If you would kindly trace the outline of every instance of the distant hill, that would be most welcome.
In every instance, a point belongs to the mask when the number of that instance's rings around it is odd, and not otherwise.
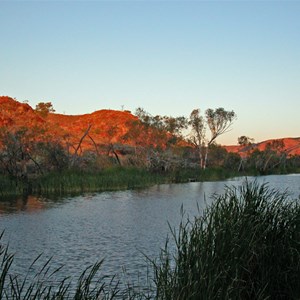
[[[264,151],[273,141],[283,142],[283,147],[282,151],[284,151],[289,155],[300,155],[300,137],[295,138],[287,137],[288,138],[272,139],[268,140],[257,143],[254,143],[248,146],[232,145],[228,146],[224,146],[228,152],[232,152],[240,154],[242,156],[247,156],[249,152],[253,151],[255,149],[259,149],[257,150]]]
[[[0,128],[7,128],[7,130],[14,131],[24,127],[32,129],[39,128],[39,134],[47,137],[47,139],[54,139],[72,145],[77,145],[82,137],[86,134],[88,134],[82,143],[82,149],[89,149],[94,147],[93,144],[108,144],[112,143],[129,144],[136,144],[134,137],[130,137],[125,141],[123,138],[131,126],[138,121],[137,117],[133,115],[128,111],[105,110],[99,110],[89,114],[75,115],[69,115],[49,113],[47,117],[43,117],[36,112],[31,106],[26,103],[21,103],[11,97],[5,96],[0,96]],[[300,137],[296,138],[287,138],[277,139],[278,141],[282,140],[284,144],[284,149],[288,155],[300,155]],[[228,152],[233,152],[238,153],[245,157],[250,148],[241,146],[224,146]],[[275,140],[268,140],[252,144],[251,149],[265,150],[268,144]],[[145,144],[158,142],[145,137],[141,142]],[[140,127],[135,130],[142,130]]]

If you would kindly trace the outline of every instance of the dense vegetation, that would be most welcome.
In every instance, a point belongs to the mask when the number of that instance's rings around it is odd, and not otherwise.
[[[235,176],[267,174],[283,174],[300,171],[300,156],[288,156],[284,153],[276,151],[270,148],[263,151],[255,150],[243,157],[236,153],[229,153],[222,147],[212,143],[209,147],[209,153],[205,169],[199,167],[199,157],[196,149],[192,147],[172,146],[166,149],[162,149],[151,147],[140,147],[134,151],[129,146],[119,146],[119,150],[114,149],[115,155],[111,156],[104,153],[96,153],[89,151],[84,152],[80,155],[68,152],[61,144],[46,143],[38,141],[27,140],[27,130],[20,132],[2,134],[3,147],[0,151],[0,197],[11,195],[30,194],[70,193],[139,188],[161,183],[173,183],[193,181],[220,180]]]
[[[291,156],[281,140],[271,141],[262,151],[255,147],[252,139],[245,136],[240,137],[238,141],[242,150],[238,153],[228,152],[216,143],[216,139],[230,129],[236,117],[235,113],[221,108],[205,110],[203,117],[199,109],[193,110],[189,117],[153,116],[138,107],[135,116],[128,112],[105,111],[106,120],[100,120],[98,112],[82,117],[55,114],[51,102],[39,103],[34,111],[28,104],[20,103],[8,97],[0,97],[0,196],[36,193],[62,193],[109,190],[142,187],[157,183],[172,182],[185,182],[189,180],[215,180],[237,175],[299,172],[300,168],[300,155]]]
[[[24,278],[16,276],[10,271],[15,259],[6,246],[0,244],[0,299],[162,299],[166,300],[205,299],[300,299],[300,208],[298,200],[292,201],[286,195],[270,189],[265,185],[259,185],[247,182],[239,188],[227,188],[224,195],[216,196],[212,206],[207,208],[201,215],[182,223],[177,233],[173,231],[173,241],[167,240],[165,247],[155,261],[149,261],[149,265],[153,267],[153,273],[147,286],[137,286],[120,284],[113,276],[108,279],[100,273],[102,261],[90,267],[80,276],[76,283],[72,282],[73,274],[58,281],[60,269],[52,270],[50,260],[35,274]]]

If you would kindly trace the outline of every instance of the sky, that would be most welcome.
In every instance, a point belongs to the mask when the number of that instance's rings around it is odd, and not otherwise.
[[[193,109],[198,108],[204,113],[206,109],[222,107],[226,110],[233,110],[237,116],[230,131],[217,139],[220,144],[236,144],[239,136],[246,135],[258,142],[269,139],[300,136],[300,1],[152,1],[6,1],[0,0],[0,95],[10,96],[21,102],[28,101],[33,108],[40,102],[51,102],[57,113],[82,114],[102,109],[129,110],[133,112],[140,106],[153,115],[188,116]]]

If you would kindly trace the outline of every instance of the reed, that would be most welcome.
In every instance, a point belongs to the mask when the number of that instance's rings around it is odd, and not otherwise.
[[[157,291],[157,299],[291,299],[300,299],[300,210],[299,203],[288,201],[286,193],[280,193],[269,188],[264,184],[260,186],[255,183],[247,183],[239,188],[227,188],[224,195],[216,197],[213,205],[205,210],[202,216],[182,223],[177,234],[172,230],[175,243],[174,248],[167,243],[160,256],[159,261],[153,261]]]
[[[164,182],[164,178],[156,174],[150,172],[144,169],[132,168],[125,168],[119,167],[117,168],[113,168],[105,169],[99,172],[83,172],[79,170],[69,170],[59,173],[51,173],[37,179],[33,184],[32,189],[34,193],[40,193],[45,194],[54,193],[58,194],[71,193],[96,192],[139,188],[151,186],[151,185]]]
[[[4,176],[0,177],[0,198],[7,198],[11,196],[31,194],[41,194],[45,195],[54,194],[63,195],[76,193],[93,192],[110,191],[141,188],[145,188],[156,184],[169,183],[181,183],[191,181],[208,181],[223,180],[230,177],[239,175],[221,168],[214,168],[203,170],[196,168],[190,168],[160,172],[151,171],[143,168],[131,167],[112,167],[97,171],[91,171],[76,169],[69,169],[58,172],[53,172],[42,175],[36,178],[32,178],[26,182],[16,181]]]
[[[149,289],[142,289],[129,284],[125,285],[121,285],[119,280],[114,276],[106,276],[101,274],[101,268],[103,260],[87,267],[74,283],[74,276],[63,277],[60,272],[63,266],[55,269],[51,267],[51,258],[39,268],[36,264],[42,255],[37,257],[29,268],[27,273],[24,277],[14,275],[11,269],[14,259],[14,255],[8,253],[8,247],[0,244],[0,299],[7,300],[38,300],[42,299],[47,300],[62,299],[71,300],[103,300],[122,299],[131,300],[150,299]],[[3,232],[0,238],[2,238]]]
[[[0,200],[2,196],[3,197],[6,197],[18,195],[24,194],[23,193],[25,186],[20,182],[15,181],[8,177],[3,175],[0,175]]]

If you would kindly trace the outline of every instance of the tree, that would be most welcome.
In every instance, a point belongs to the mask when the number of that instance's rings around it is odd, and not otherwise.
[[[206,149],[204,163],[204,170],[206,167],[206,165],[209,147],[215,140],[216,138],[225,133],[229,131],[232,124],[236,117],[236,114],[232,111],[227,111],[223,109],[225,108],[218,108],[214,110],[212,109],[207,109],[205,113],[206,117],[206,121],[209,128],[211,132],[211,137],[209,141],[208,142]]]
[[[246,146],[251,145],[254,141],[254,139],[246,136],[241,136],[239,137],[238,138],[238,144],[241,146]]]
[[[189,124],[191,128],[190,140],[192,143],[196,148],[198,153],[200,165],[201,168],[204,168],[204,155],[203,151],[205,148],[205,134],[206,130],[204,118],[200,115],[200,109],[195,109],[191,112],[189,120]]]
[[[171,138],[169,140],[170,143],[171,141],[174,143],[179,139],[183,139],[183,135],[182,131],[187,128],[188,122],[187,118],[183,116],[177,117],[168,116],[164,116],[163,119],[164,125],[164,129],[171,134]]]
[[[285,145],[283,140],[281,139],[277,140],[274,140],[270,142],[268,142],[265,149],[266,159],[263,169],[263,172],[265,172],[269,164],[272,162],[272,166],[269,167],[272,168],[273,168],[279,164],[283,161],[284,163],[284,168],[285,166],[286,154],[284,150]]]
[[[245,163],[247,159],[250,155],[250,151],[252,150],[252,146],[251,146],[254,141],[254,139],[244,135],[239,137],[238,138],[238,144],[244,148],[240,151],[242,151],[246,154],[242,155],[241,156],[240,163],[238,169],[238,171],[245,167]]]
[[[41,102],[37,104],[35,110],[38,114],[44,118],[46,118],[47,117],[49,113],[51,113],[55,112],[55,111],[51,102]]]
[[[227,150],[223,147],[215,143],[211,143],[213,144],[209,145],[209,154],[210,152],[209,158],[207,164],[211,167],[218,167],[223,166],[226,160],[228,154]]]
[[[23,128],[18,128],[15,132],[6,130],[3,128],[1,128],[0,133],[0,166],[4,173],[8,175],[17,182],[22,182],[29,191],[31,184],[29,179],[29,175],[36,173],[43,173],[40,165],[36,157],[37,143],[34,139],[36,131],[32,131],[25,127]]]
[[[240,164],[241,158],[239,154],[238,153],[228,152],[227,155],[223,165],[225,169],[234,170],[238,169]]]
[[[209,128],[211,132],[211,137],[208,143],[209,145],[219,136],[229,131],[235,118],[236,118],[236,114],[232,111],[227,111],[223,109],[225,108],[218,108],[214,110],[212,109],[207,109],[205,113],[206,117],[206,121]]]
[[[222,108],[218,108],[214,110],[212,109],[207,109],[205,112],[205,120],[200,114],[200,109],[194,109],[190,115],[189,123],[192,128],[191,136],[191,140],[198,150],[200,162],[200,167],[204,169],[206,168],[209,146],[215,141],[217,137],[229,131],[232,124],[236,117],[235,111],[227,111]],[[208,127],[211,133],[210,139],[205,139],[206,133],[206,128]]]

